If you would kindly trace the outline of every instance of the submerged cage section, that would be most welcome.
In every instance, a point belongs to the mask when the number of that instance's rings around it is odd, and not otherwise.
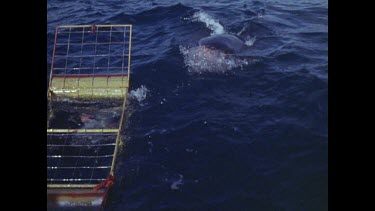
[[[120,141],[129,83],[132,27],[131,25],[76,25],[72,26],[60,26],[56,28],[48,91],[47,144],[47,207],[56,206],[101,206],[105,201],[107,192],[114,182],[114,171],[117,152]]]
[[[47,140],[47,184],[51,186],[62,187],[76,185],[95,185],[107,179],[109,171],[112,165],[116,143],[116,133],[49,133]]]

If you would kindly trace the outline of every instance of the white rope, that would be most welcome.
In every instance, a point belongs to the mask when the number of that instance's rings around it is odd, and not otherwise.
[[[47,147],[85,147],[100,146],[108,146],[115,145],[115,143],[112,143],[108,144],[97,144],[81,145],[59,145],[51,144],[47,144]]]
[[[70,166],[64,167],[59,167],[55,166],[51,167],[47,166],[47,169],[74,169],[78,168],[85,169],[93,169],[91,168],[100,169],[111,168],[111,166],[93,166],[95,167],[88,166],[84,166],[74,167]]]
[[[100,158],[111,157],[114,155],[109,155],[93,156],[73,156],[57,155],[47,155],[47,158]]]
[[[50,182],[57,181],[69,182],[76,181],[99,181],[104,180],[102,181],[106,180],[106,178],[102,178],[100,179],[47,179],[47,181],[52,181]]]

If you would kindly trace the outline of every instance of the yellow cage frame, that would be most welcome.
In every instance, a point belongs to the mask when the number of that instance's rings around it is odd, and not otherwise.
[[[52,61],[47,94],[48,100],[51,102],[61,96],[65,98],[85,100],[86,99],[123,99],[121,117],[118,129],[99,128],[97,129],[75,129],[53,128],[47,128],[47,134],[66,133],[66,134],[79,133],[112,133],[116,134],[116,142],[111,166],[109,174],[114,176],[115,166],[119,145],[122,138],[121,133],[123,126],[126,103],[129,84],[132,34],[132,24],[116,24],[102,25],[68,25],[56,27]],[[58,36],[58,31],[61,29],[77,29],[82,28],[83,32],[87,29],[92,30],[94,26],[96,29],[105,28],[110,28],[110,30],[115,27],[124,27],[124,34],[127,27],[129,30],[129,34],[127,60],[127,74],[115,75],[92,74],[88,75],[80,74],[59,76],[54,74],[54,64],[56,49],[56,43]],[[47,184],[47,188],[92,188],[97,185],[92,184]]]

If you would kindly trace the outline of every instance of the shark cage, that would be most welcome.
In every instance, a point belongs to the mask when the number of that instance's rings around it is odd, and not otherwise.
[[[47,209],[57,209],[61,207],[85,207],[85,209],[101,209],[105,203],[108,191],[115,181],[115,164],[122,133],[129,81],[131,51],[132,25],[72,25],[56,27],[54,42],[52,61],[47,94],[48,98],[47,123]]]

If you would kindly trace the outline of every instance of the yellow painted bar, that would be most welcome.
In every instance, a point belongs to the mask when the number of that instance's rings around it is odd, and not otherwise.
[[[66,76],[63,75],[53,76],[50,86],[50,91],[52,95],[59,97],[76,98],[96,98],[94,99],[100,98],[123,99],[128,90],[129,83],[128,76],[122,75],[118,75],[82,76],[78,75],[76,76],[72,75]]]
[[[96,186],[98,185],[92,184],[83,185],[81,184],[82,185],[77,184],[47,184],[47,188],[92,188]]]

